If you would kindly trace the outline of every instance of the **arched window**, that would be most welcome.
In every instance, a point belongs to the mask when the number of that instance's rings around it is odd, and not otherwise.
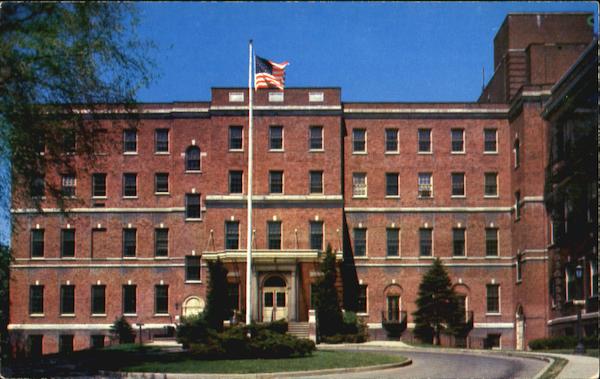
[[[198,297],[189,297],[184,301],[183,308],[183,316],[188,317],[196,315],[200,313],[204,310],[205,306],[204,300]]]
[[[200,171],[200,150],[201,149],[196,146],[192,146],[188,147],[185,154],[186,162],[186,171]]]
[[[286,287],[286,283],[284,279],[279,276],[272,276],[267,279],[266,279],[264,283],[264,287]]]

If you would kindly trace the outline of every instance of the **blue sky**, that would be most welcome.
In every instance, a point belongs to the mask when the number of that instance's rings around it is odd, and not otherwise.
[[[588,11],[595,14],[595,33],[599,32],[596,2],[537,2],[391,3],[173,3],[138,3],[141,12],[138,33],[141,37],[154,41],[158,48],[152,54],[156,62],[158,79],[147,88],[140,91],[138,98],[141,102],[210,101],[210,87],[247,86],[248,40],[253,38],[257,54],[276,61],[290,61],[285,84],[295,87],[322,86],[341,87],[343,101],[475,101],[482,91],[482,68],[488,81],[493,71],[493,39],[508,12]],[[0,201],[0,242],[7,243],[9,238],[9,218],[7,202]],[[6,169],[6,164],[0,164],[0,175]],[[0,194],[3,201],[9,194]]]
[[[343,101],[475,101],[481,92],[483,68],[488,81],[493,71],[493,39],[508,12],[587,11],[598,14],[594,2],[554,2],[384,3],[147,3],[141,4],[142,18],[140,34],[154,40],[158,46],[156,57],[161,77],[148,89],[140,92],[140,101],[210,100],[210,87],[247,86],[248,40],[252,38],[258,55],[277,61],[289,61],[286,80],[287,86],[341,86]]]

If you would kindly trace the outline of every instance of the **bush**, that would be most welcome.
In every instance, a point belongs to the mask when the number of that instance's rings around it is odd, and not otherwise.
[[[383,322],[383,326],[387,333],[387,337],[390,338],[398,339],[406,328],[406,324],[399,322]]]
[[[132,343],[135,341],[135,333],[131,326],[125,318],[122,315],[118,320],[117,318],[110,328],[110,332],[119,340],[119,344]]]
[[[574,349],[578,342],[576,336],[557,336],[545,338],[535,339],[529,342],[529,347],[533,350],[542,350],[565,349]],[[583,338],[583,342],[585,347],[589,349],[598,349],[598,336],[588,336]]]
[[[288,322],[284,319],[279,320],[268,323],[255,324],[255,323],[249,325],[244,328],[248,331],[254,336],[261,331],[265,330],[269,330],[279,334],[283,334],[287,333],[288,329]]]
[[[188,317],[182,319],[182,323],[177,328],[177,342],[182,343],[183,347],[186,348],[190,347],[192,343],[206,342],[210,338],[216,338],[216,331],[210,328],[204,316],[204,312],[200,314]]]

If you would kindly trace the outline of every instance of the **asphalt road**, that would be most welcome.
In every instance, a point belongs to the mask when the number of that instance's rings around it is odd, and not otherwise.
[[[548,363],[540,360],[494,355],[432,352],[378,348],[367,350],[370,351],[401,355],[412,359],[412,365],[394,369],[355,373],[348,373],[341,375],[318,376],[318,378],[340,378],[347,379],[370,378],[384,379],[409,378],[447,379],[452,378],[487,378],[492,379],[511,378],[532,378]]]

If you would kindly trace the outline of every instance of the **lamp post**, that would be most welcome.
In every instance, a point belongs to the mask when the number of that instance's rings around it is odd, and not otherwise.
[[[573,304],[577,306],[577,344],[574,353],[580,355],[585,354],[585,349],[582,338],[581,316],[582,312],[582,308],[585,304],[585,300],[581,299],[573,300]],[[581,265],[576,265],[575,272],[576,275],[578,286],[583,274],[583,269]]]

